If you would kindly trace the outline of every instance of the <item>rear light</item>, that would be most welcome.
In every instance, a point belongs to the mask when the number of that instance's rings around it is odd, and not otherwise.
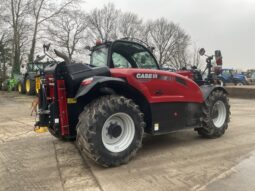
[[[90,84],[90,82],[91,84],[93,80],[92,76],[91,78],[84,79],[81,83],[82,86],[86,86]]]

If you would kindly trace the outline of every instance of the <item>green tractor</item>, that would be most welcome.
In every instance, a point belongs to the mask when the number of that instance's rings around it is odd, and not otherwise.
[[[22,78],[19,80],[18,85],[18,92],[21,94],[35,95],[36,94],[35,87],[35,79],[36,71],[33,65],[31,64],[21,64],[20,71],[21,75],[22,73]]]
[[[37,62],[36,64],[34,63],[22,64],[20,68],[20,72],[22,75],[22,76],[18,82],[17,89],[20,94],[35,95],[39,92],[39,89],[37,85],[36,84],[40,83],[39,74],[39,68],[43,68],[52,62]],[[44,58],[39,58],[42,59]]]

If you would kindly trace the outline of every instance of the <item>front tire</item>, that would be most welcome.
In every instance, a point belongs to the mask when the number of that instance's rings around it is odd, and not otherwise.
[[[230,109],[229,100],[226,93],[221,90],[217,90],[212,92],[205,102],[203,106],[203,115],[202,128],[200,128],[196,129],[199,135],[203,137],[210,138],[217,138],[223,135],[228,127],[228,124],[230,120]]]
[[[242,82],[238,82],[234,85],[239,86],[243,86],[246,85]]]
[[[121,96],[111,95],[113,96],[104,96],[94,101],[85,107],[84,111],[79,115],[79,122],[77,126],[77,141],[80,151],[88,156],[97,163],[105,167],[116,166],[126,163],[133,157],[141,146],[145,123],[143,119],[143,114],[135,103],[131,100]]]

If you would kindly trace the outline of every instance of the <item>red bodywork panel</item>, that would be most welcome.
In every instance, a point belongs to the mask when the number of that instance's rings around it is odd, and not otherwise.
[[[60,125],[61,131],[61,135],[64,136],[69,135],[69,122],[68,118],[67,103],[66,93],[65,82],[64,80],[57,80],[57,87],[58,97],[59,113]]]
[[[200,103],[204,102],[202,93],[199,86],[193,81],[187,77],[176,73],[166,71],[147,69],[124,69],[110,69],[112,77],[116,77],[126,79],[129,85],[130,85],[142,93],[147,99],[149,103],[175,102],[191,102]]]
[[[47,92],[47,99],[53,101],[55,100],[54,89],[55,84],[54,83],[54,79],[53,75],[46,75],[45,80],[46,78],[46,87],[48,87]]]
[[[176,73],[186,77],[193,80],[194,78],[193,77],[193,73],[190,71],[177,71]]]

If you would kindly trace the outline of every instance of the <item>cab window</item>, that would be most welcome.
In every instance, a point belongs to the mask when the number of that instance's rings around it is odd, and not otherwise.
[[[109,48],[104,47],[100,48],[94,51],[93,52],[91,56],[91,65],[94,66],[98,67],[107,66],[107,59],[108,49]]]
[[[136,53],[132,55],[133,60],[135,61],[138,67],[138,68],[157,69],[157,64],[156,66],[155,61],[148,52],[145,51],[143,52]]]
[[[113,53],[112,56],[112,60],[115,68],[130,68],[132,67],[130,63],[128,62],[126,58],[121,55],[117,53]]]
[[[134,68],[153,69],[157,69],[159,68],[155,59],[149,51],[148,49],[141,45],[133,42],[117,41],[112,46],[112,63],[114,67],[119,68],[130,68],[130,67]]]

